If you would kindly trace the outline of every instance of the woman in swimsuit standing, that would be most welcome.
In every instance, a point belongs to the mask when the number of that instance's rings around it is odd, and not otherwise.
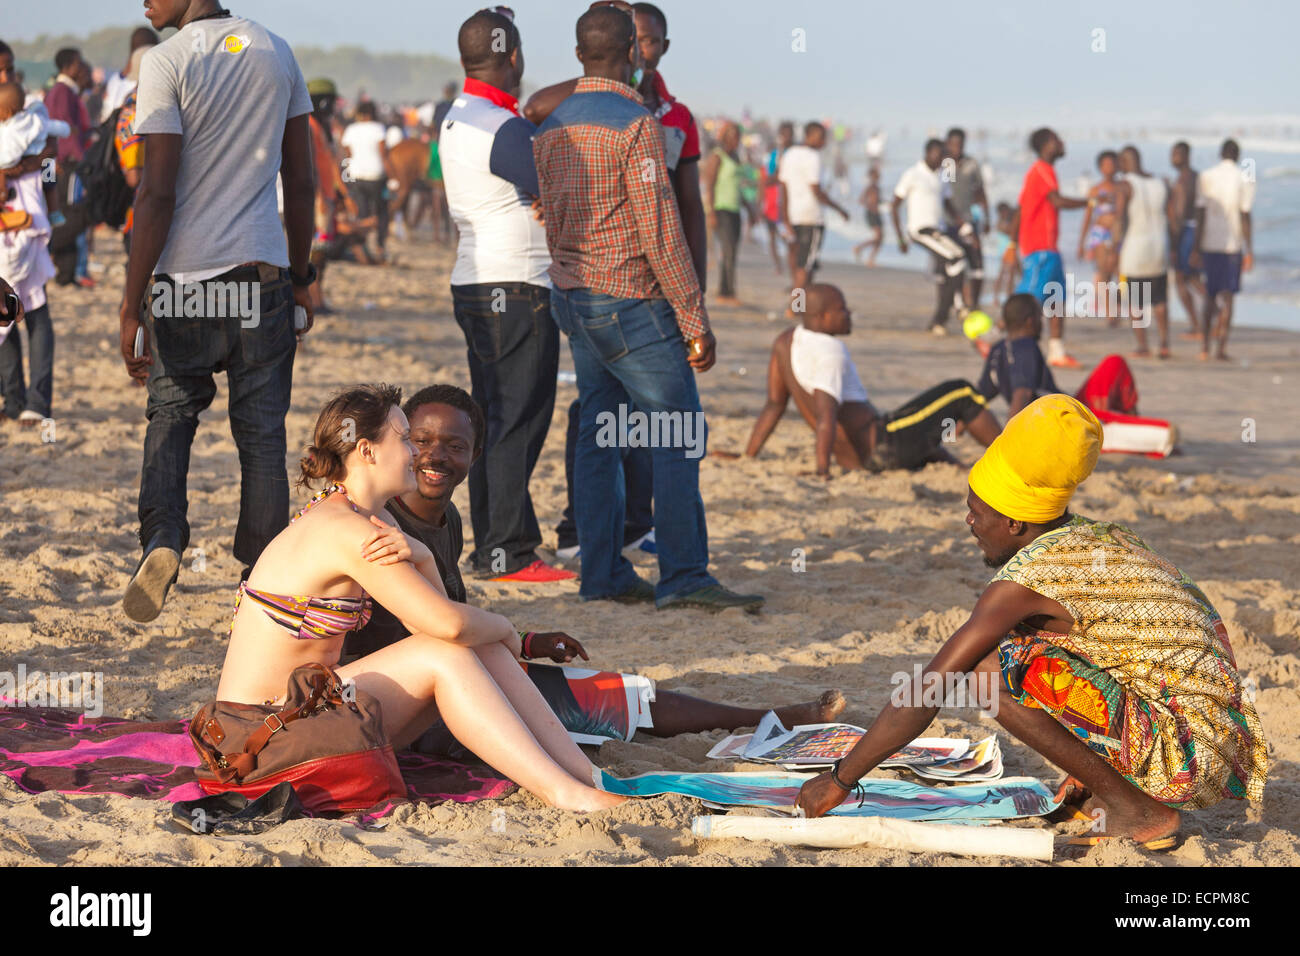
[[[1118,170],[1118,156],[1114,151],[1106,150],[1098,155],[1096,163],[1102,179],[1089,190],[1087,208],[1081,231],[1078,253],[1080,260],[1091,260],[1094,265],[1094,313],[1101,318],[1109,318],[1112,327],[1118,320],[1118,316],[1108,316],[1108,297],[1104,291],[1104,284],[1114,280],[1118,268],[1119,249],[1114,239],[1117,223],[1115,214],[1118,189],[1116,177]]]
[[[302,484],[321,478],[327,486],[265,549],[239,593],[217,696],[219,700],[262,705],[283,694],[292,669],[314,661],[335,668],[346,634],[367,623],[372,598],[394,612],[412,636],[337,669],[338,675],[381,701],[385,732],[396,749],[407,746],[439,716],[465,747],[549,805],[581,812],[616,806],[625,799],[593,788],[593,767],[517,663],[521,638],[505,617],[447,599],[432,553],[421,543],[402,534],[383,506],[394,496],[415,492],[414,454],[398,388],[383,385],[350,387],[326,404],[317,421],[314,440],[302,462]]]

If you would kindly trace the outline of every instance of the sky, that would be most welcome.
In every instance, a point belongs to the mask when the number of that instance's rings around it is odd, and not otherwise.
[[[1300,128],[1300,61],[1293,48],[1300,29],[1300,4],[1292,0],[1132,0],[1073,3],[1056,0],[942,0],[883,3],[856,0],[663,0],[672,46],[661,67],[669,88],[698,112],[739,112],[747,105],[756,116],[834,117],[854,125],[927,128],[957,123],[1005,128],[1156,125],[1165,128],[1269,120]],[[455,58],[456,28],[484,0],[227,0],[234,13],[251,17],[295,44],[329,47],[353,43],[375,51],[432,52]],[[573,26],[588,0],[511,0],[523,39],[529,86],[537,87],[577,73]],[[8,0],[2,26],[5,39],[33,39],[40,34],[144,23],[140,0]]]

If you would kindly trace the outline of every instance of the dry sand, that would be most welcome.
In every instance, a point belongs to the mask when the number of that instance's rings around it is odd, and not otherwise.
[[[768,595],[761,617],[578,603],[576,583],[538,587],[469,583],[470,597],[531,629],[565,629],[585,642],[596,665],[648,674],[663,688],[750,705],[797,701],[839,686],[849,699],[845,720],[866,725],[888,697],[890,675],[929,658],[965,617],[989,576],[964,525],[965,471],[936,464],[917,474],[841,475],[828,485],[808,477],[814,436],[791,409],[758,461],[704,460],[701,473],[715,574],[729,586]],[[116,311],[123,262],[114,239],[101,233],[96,257],[110,266],[99,290],[51,290],[57,333],[55,442],[0,426],[0,668],[104,671],[106,714],[142,719],[188,718],[216,689],[239,566],[230,553],[239,494],[236,452],[226,422],[224,382],[195,439],[189,489],[193,552],[162,616],[147,627],[126,620],[118,601],[138,557],[135,511],[144,428],[144,392],[131,386],[118,356]],[[1184,817],[1185,842],[1168,856],[1116,844],[1058,855],[1058,864],[1294,865],[1300,861],[1300,599],[1295,573],[1300,531],[1300,428],[1295,411],[1300,335],[1240,330],[1233,337],[1234,364],[1201,365],[1191,343],[1177,342],[1174,362],[1135,362],[1144,413],[1172,418],[1183,431],[1183,455],[1164,461],[1107,455],[1075,499],[1077,511],[1127,522],[1204,587],[1226,621],[1240,667],[1260,688],[1257,705],[1270,745],[1270,778],[1262,805],[1231,801]],[[688,828],[700,805],[683,797],[650,798],[587,818],[548,809],[526,793],[479,805],[406,806],[376,833],[338,822],[296,820],[257,837],[199,837],[175,830],[166,804],[109,796],[28,795],[0,776],[0,864],[575,864],[969,864],[961,858],[871,850],[817,851],[729,841],[695,844]],[[412,389],[441,380],[469,387],[463,339],[449,312],[448,251],[425,244],[394,244],[401,263],[387,268],[332,266],[328,291],[341,314],[321,319],[298,355],[289,430],[292,465],[324,399],[341,385],[384,380]],[[856,320],[850,347],[876,403],[889,408],[945,377],[978,375],[979,361],[965,340],[922,335],[933,290],[922,274],[832,265],[821,275],[846,287]],[[770,263],[751,246],[741,264],[741,295],[752,307],[714,311],[721,361],[700,380],[713,448],[741,450],[763,398],[765,359],[785,300]],[[704,758],[719,732],[604,744],[593,760],[616,773],[726,768]],[[563,505],[564,414],[575,387],[561,384],[553,426],[531,488],[549,546]],[[1130,346],[1129,333],[1075,320],[1069,338],[1085,365]],[[1058,771],[1000,730],[1008,772],[1056,781]],[[942,714],[927,734],[983,735],[997,727],[966,712]],[[1254,419],[1257,442],[1242,442],[1243,419]],[[956,452],[969,465],[976,447],[963,438]],[[792,572],[793,549],[806,553],[806,572]],[[1064,373],[1060,384],[1074,389],[1083,374]],[[455,501],[468,514],[464,486]]]

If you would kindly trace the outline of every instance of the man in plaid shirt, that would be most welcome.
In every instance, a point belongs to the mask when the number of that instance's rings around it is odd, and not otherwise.
[[[662,132],[631,85],[637,58],[633,17],[612,5],[591,8],[577,23],[578,55],[585,72],[576,89],[539,128],[533,143],[552,265],[552,315],[569,340],[578,380],[580,408],[579,439],[575,455],[575,510],[583,568],[580,594],[584,599],[655,600],[657,607],[692,606],[715,610],[738,606],[757,611],[763,597],[731,593],[709,574],[706,519],[698,485],[699,459],[703,453],[704,422],[692,368],[703,373],[715,363],[715,344],[665,164]],[[653,447],[656,542],[661,574],[654,592],[621,554],[625,505],[620,446],[647,442]],[[637,433],[635,414],[665,426]],[[613,422],[633,432],[611,437]],[[698,430],[699,446],[690,442],[693,428]]]

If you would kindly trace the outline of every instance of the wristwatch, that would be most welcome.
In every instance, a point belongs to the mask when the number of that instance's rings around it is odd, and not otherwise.
[[[306,287],[312,285],[317,279],[318,273],[314,264],[310,263],[305,277],[297,276],[290,267],[288,273],[292,284],[297,287]]]

